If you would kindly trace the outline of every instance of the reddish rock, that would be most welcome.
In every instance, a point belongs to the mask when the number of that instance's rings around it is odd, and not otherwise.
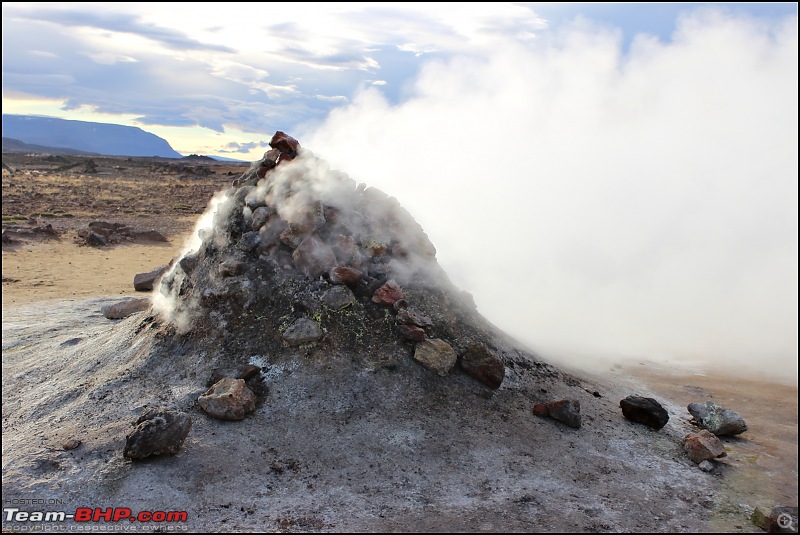
[[[252,412],[255,408],[256,399],[254,394],[246,385],[244,380],[225,377],[215,384],[206,392],[198,398],[198,403],[203,411],[213,417],[224,420],[242,420],[246,413]]]
[[[464,371],[471,376],[482,383],[494,389],[499,388],[503,381],[505,373],[505,368],[501,359],[482,344],[471,344],[467,350],[461,358],[461,366]],[[402,311],[398,313],[398,319],[400,315]]]
[[[704,429],[699,432],[686,435],[683,440],[684,449],[691,460],[698,464],[704,461],[726,456],[725,449],[721,442],[714,434],[709,431]]]
[[[409,340],[417,342],[423,342],[426,338],[426,334],[423,328],[413,325],[397,325],[398,331],[404,338]]]
[[[345,284],[349,286],[354,286],[358,284],[362,277],[362,273],[358,270],[353,268],[343,266],[333,267],[330,273],[330,281],[335,284]]]
[[[73,438],[66,440],[62,445],[63,450],[67,451],[75,449],[80,446],[81,442],[81,440]]]
[[[404,298],[403,292],[400,286],[393,280],[389,280],[375,291],[371,300],[375,303],[392,306],[395,302]]]
[[[284,154],[295,155],[300,146],[297,140],[281,131],[277,131],[270,142],[270,147],[277,149]]]
[[[323,242],[315,237],[311,236],[304,240],[295,250],[292,255],[294,262],[296,268],[309,278],[317,278],[330,271],[336,264],[336,258],[331,248]]]
[[[445,341],[438,339],[427,339],[417,343],[413,358],[427,368],[440,376],[446,376],[456,364],[457,356],[452,347]]]
[[[135,291],[152,291],[156,281],[169,269],[169,266],[165,265],[160,267],[159,267],[150,272],[138,274],[134,276],[134,287]]]
[[[580,403],[578,400],[566,400],[553,401],[542,404],[536,404],[533,408],[533,413],[538,416],[548,416],[565,424],[576,429],[581,428]]]

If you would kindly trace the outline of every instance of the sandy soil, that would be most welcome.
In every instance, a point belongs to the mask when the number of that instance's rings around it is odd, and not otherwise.
[[[112,210],[90,198],[70,197],[86,213],[66,218],[49,217],[62,238],[3,248],[3,496],[53,498],[74,505],[183,508],[191,511],[190,529],[220,531],[693,531],[758,532],[748,518],[755,506],[797,506],[797,388],[701,371],[645,365],[624,365],[601,377],[585,374],[573,385],[533,383],[531,378],[513,373],[496,396],[487,398],[468,381],[454,377],[445,392],[428,384],[429,378],[411,365],[406,394],[395,392],[372,401],[392,418],[381,422],[378,412],[360,413],[355,399],[370,397],[366,384],[386,389],[399,379],[342,375],[354,396],[344,401],[317,376],[302,374],[303,355],[272,378],[270,403],[241,424],[221,424],[202,417],[193,402],[204,387],[192,373],[175,374],[146,356],[137,337],[143,314],[118,322],[108,322],[97,311],[112,296],[133,295],[133,276],[168,262],[179,250],[197,215],[185,213],[165,194],[143,209],[161,212],[147,216]],[[131,465],[120,457],[125,431],[143,406],[163,400],[187,408],[197,422],[183,451],[174,458]],[[740,438],[725,440],[728,456],[708,475],[686,460],[678,441],[691,428],[686,404],[709,399],[742,413],[751,429]],[[94,218],[117,221],[129,217],[164,232],[171,241],[160,245],[129,244],[100,248],[76,245],[74,231]],[[18,213],[53,210],[62,177],[29,172],[24,183],[18,174],[3,177],[3,225]],[[619,413],[618,400],[631,393],[657,397],[670,412],[671,422],[658,434],[626,422]],[[556,396],[580,397],[587,424],[577,432],[529,415],[532,402]],[[135,198],[165,176],[154,173],[148,181],[133,180],[109,197]],[[223,179],[214,177],[193,196],[193,211],[199,212]],[[20,196],[6,204],[7,193],[19,194],[37,187],[39,204],[24,212]],[[71,437],[84,441],[75,451],[62,451],[60,445]],[[83,192],[100,191],[104,177],[96,178]],[[315,432],[325,440],[305,442],[302,434]],[[373,455],[381,464],[367,464]],[[327,417],[317,422],[309,414]]]

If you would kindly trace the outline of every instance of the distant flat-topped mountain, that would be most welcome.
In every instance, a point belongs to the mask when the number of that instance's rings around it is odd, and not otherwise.
[[[51,149],[55,148],[68,149],[105,155],[126,156],[181,158],[181,154],[172,149],[166,140],[137,127],[34,116],[12,115],[2,114],[2,127],[3,137],[13,138],[27,144],[38,145]]]

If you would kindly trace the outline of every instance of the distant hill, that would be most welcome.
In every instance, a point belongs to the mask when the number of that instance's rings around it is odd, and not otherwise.
[[[19,140],[27,144],[39,145],[48,148],[70,149],[104,155],[149,157],[182,158],[181,154],[172,149],[166,140],[136,127],[102,123],[68,120],[46,117],[2,114],[2,128],[3,136]]]
[[[64,154],[87,155],[99,155],[95,153],[60,147],[51,147],[26,143],[17,139],[2,137],[2,153],[31,153]]]

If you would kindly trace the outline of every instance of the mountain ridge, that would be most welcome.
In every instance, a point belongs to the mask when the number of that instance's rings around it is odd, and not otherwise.
[[[183,155],[174,150],[166,140],[141,128],[116,124],[70,120],[51,117],[23,115],[2,114],[3,137],[15,139],[27,144],[59,149],[70,149],[103,155],[124,156],[182,158]]]

